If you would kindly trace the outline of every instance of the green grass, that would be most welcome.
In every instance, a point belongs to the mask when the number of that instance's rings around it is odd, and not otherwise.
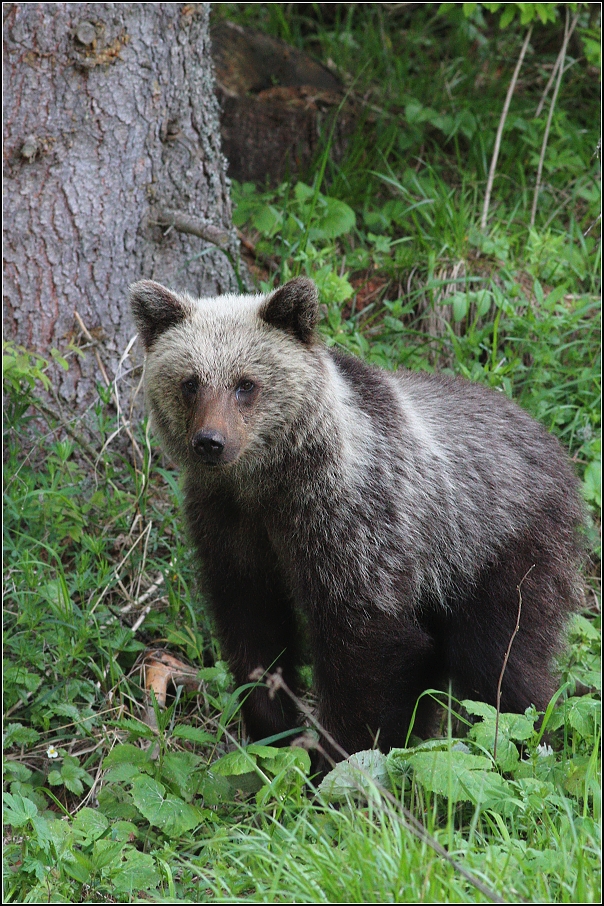
[[[495,714],[481,704],[450,702],[440,739],[367,760],[363,771],[342,767],[320,791],[309,795],[309,760],[305,751],[240,745],[239,705],[247,690],[234,688],[197,590],[194,561],[182,529],[178,481],[141,425],[132,438],[116,417],[106,388],[87,415],[67,422],[40,395],[55,367],[69,367],[71,352],[53,353],[51,362],[10,346],[5,349],[4,670],[5,900],[12,902],[489,902],[600,902],[600,618],[598,604],[600,477],[600,342],[599,109],[599,84],[590,43],[600,27],[589,9],[583,10],[553,117],[535,226],[528,224],[546,113],[533,117],[561,43],[562,6],[556,22],[535,23],[534,37],[506,123],[486,231],[480,228],[484,191],[503,100],[525,31],[517,22],[499,30],[498,18],[479,6],[468,19],[459,3],[449,13],[427,3],[407,13],[378,4],[303,5],[301,14],[277,4],[219,4],[213,13],[261,27],[334,64],[360,103],[360,120],[343,161],[331,160],[328,134],[312,170],[277,188],[233,187],[236,224],[256,246],[256,280],[264,290],[297,273],[310,274],[320,287],[323,338],[378,365],[459,373],[511,395],[559,437],[575,461],[590,515],[585,611],[572,622],[557,695],[539,726],[536,713],[500,717],[495,741]],[[165,710],[146,698],[140,664],[146,649],[160,645],[195,668],[200,692],[170,687]]]

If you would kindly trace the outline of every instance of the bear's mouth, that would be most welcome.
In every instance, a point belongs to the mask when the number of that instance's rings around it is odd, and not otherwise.
[[[219,454],[205,453],[193,450],[192,460],[202,468],[208,468],[214,471],[228,468],[231,465],[238,459],[238,456],[229,455],[228,450]]]

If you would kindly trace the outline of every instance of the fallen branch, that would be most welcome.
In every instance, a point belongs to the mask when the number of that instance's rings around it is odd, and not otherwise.
[[[130,602],[120,609],[120,613],[125,614],[134,609],[138,609],[164,582],[164,576],[160,575],[156,581],[141,595],[137,599]]]

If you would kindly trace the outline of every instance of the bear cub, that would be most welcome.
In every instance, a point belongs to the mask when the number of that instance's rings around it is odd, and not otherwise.
[[[195,299],[145,280],[131,286],[131,308],[145,351],[144,386],[153,426],[165,451],[183,471],[186,520],[200,559],[203,592],[210,603],[224,653],[239,685],[248,682],[255,671],[281,671],[288,686],[296,692],[301,643],[296,614],[303,614],[308,630],[319,722],[346,751],[404,746],[417,699],[426,688],[445,688],[449,680],[456,695],[496,704],[498,681],[520,608],[520,626],[512,644],[501,688],[501,710],[521,713],[531,704],[542,710],[557,687],[551,669],[569,613],[579,607],[582,509],[571,464],[555,438],[505,396],[465,380],[423,373],[381,371],[324,345],[317,330],[319,312],[316,288],[310,280],[298,277],[269,294]],[[260,684],[247,697],[242,708],[247,732],[255,740],[292,730],[300,723],[294,703],[282,690],[273,696]],[[415,716],[414,733],[429,734],[433,717],[425,695]]]

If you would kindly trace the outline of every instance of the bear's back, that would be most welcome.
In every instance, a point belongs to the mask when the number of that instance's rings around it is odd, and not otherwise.
[[[551,514],[572,532],[582,520],[576,477],[557,439],[520,407],[501,393],[460,378],[411,371],[384,372],[338,352],[330,353],[348,386],[352,388],[360,407],[370,416],[374,430],[373,457],[380,460],[382,475],[390,475],[388,492],[398,507],[403,523],[414,526],[427,556],[444,554],[452,562],[478,563],[489,547],[492,553],[513,537],[528,531],[537,532]],[[364,487],[371,493],[370,475]]]

